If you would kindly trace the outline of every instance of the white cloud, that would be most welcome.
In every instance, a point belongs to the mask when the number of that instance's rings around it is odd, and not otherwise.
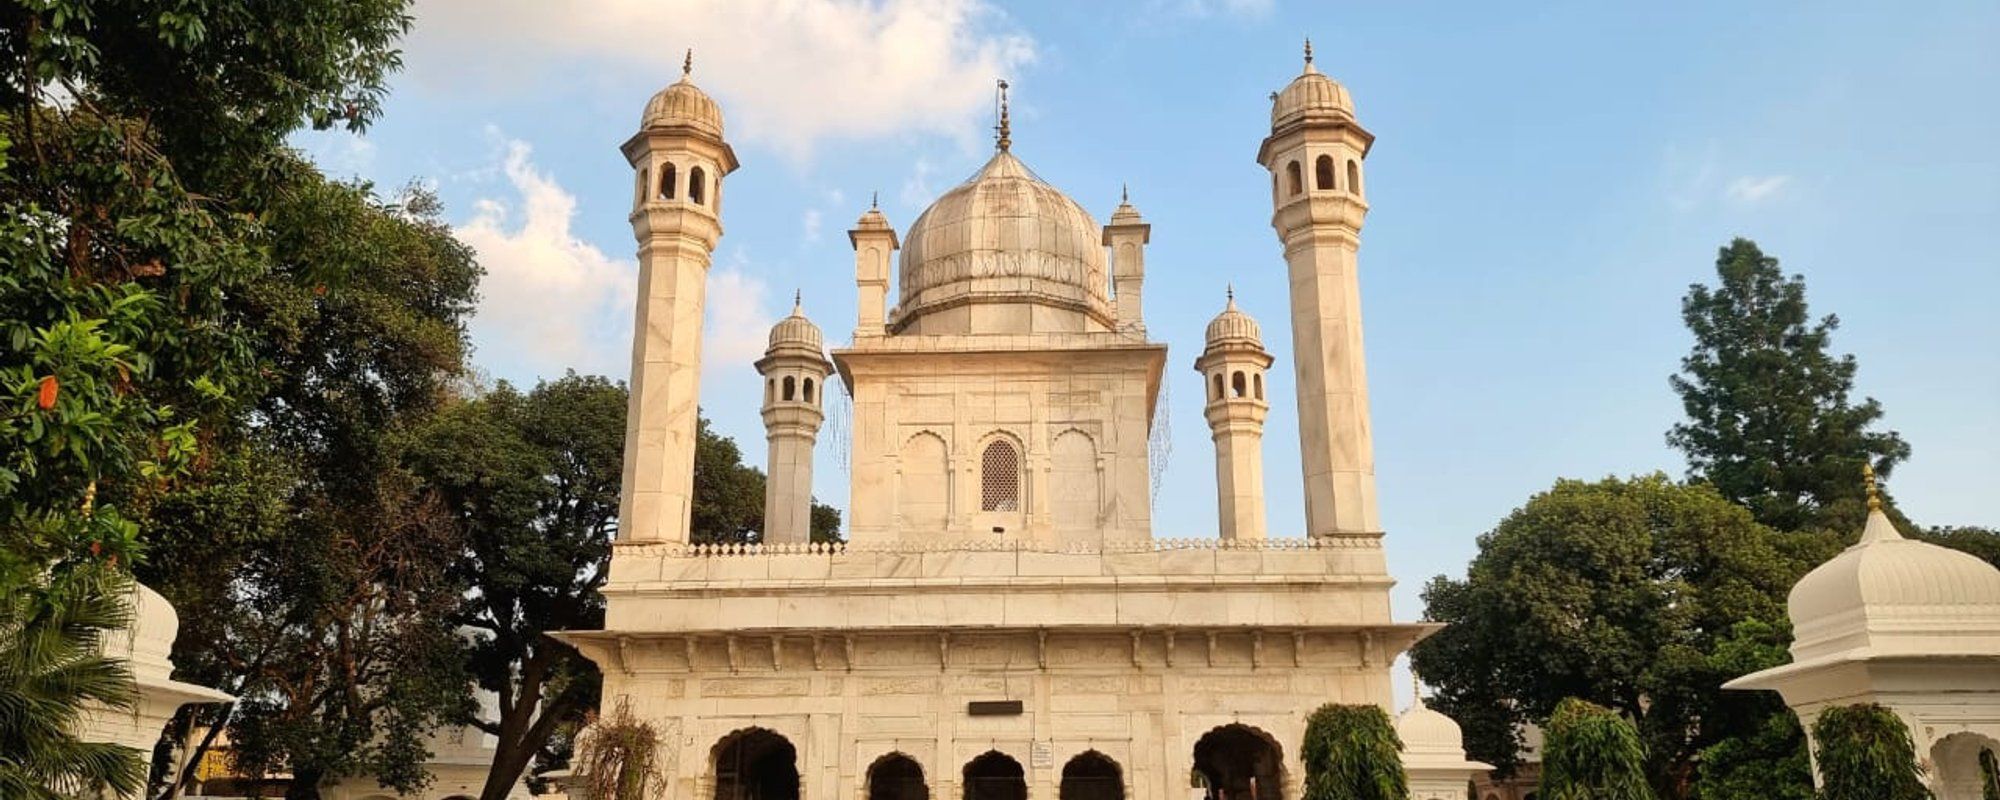
[[[746,270],[739,250],[729,264],[711,272],[706,287],[705,320],[703,342],[704,372],[713,375],[719,370],[742,370],[762,356],[768,343],[768,333],[777,318],[766,306],[767,283]]]
[[[1732,201],[1747,205],[1755,205],[1774,197],[1789,184],[1791,178],[1787,175],[1773,175],[1769,176],[1741,176],[1729,183],[1725,190],[1725,196]]]
[[[516,196],[478,200],[471,220],[454,229],[459,238],[473,248],[486,272],[471,332],[483,363],[504,362],[525,375],[553,376],[569,368],[626,379],[637,271],[636,260],[612,257],[572,233],[577,199],[534,165],[528,143],[503,139],[498,170]],[[765,283],[745,271],[746,260],[739,249],[732,262],[709,273],[702,358],[707,369],[747,364],[762,354],[766,332],[775,317],[764,307]]]
[[[531,149],[524,141],[506,141],[499,169],[517,197],[509,199],[485,198],[476,202],[473,218],[455,230],[459,237],[476,251],[487,276],[482,280],[480,306],[471,327],[484,361],[506,358],[539,375],[559,374],[565,368],[619,375],[622,351],[605,347],[630,334],[635,263],[614,259],[571,232],[577,199],[530,163]]]
[[[539,0],[422,0],[416,9],[417,26],[409,45],[410,70],[420,80],[442,80],[516,92],[521,75],[550,74],[575,83],[576,69],[550,68],[540,62],[565,59],[594,60],[668,81],[678,74],[684,48],[694,48],[696,82],[723,102],[731,140],[765,142],[802,159],[824,138],[867,138],[916,131],[972,140],[990,106],[993,82],[1034,60],[1034,43],[1025,35],[1006,28],[1003,14],[985,0],[602,0],[583,6]],[[643,98],[630,99],[635,119]]]

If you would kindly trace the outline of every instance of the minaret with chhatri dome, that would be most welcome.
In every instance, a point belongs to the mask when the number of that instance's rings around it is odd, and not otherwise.
[[[1395,622],[1376,511],[1355,269],[1363,202],[1358,167],[1373,137],[1358,126],[1347,91],[1313,66],[1309,49],[1302,74],[1274,98],[1271,133],[1259,155],[1273,178],[1274,217],[1288,274],[1308,529],[1266,531],[1261,438],[1271,358],[1234,296],[1208,329],[1196,374],[1170,377],[1205,395],[1215,436],[1219,526],[1177,519],[1156,537],[1150,494],[1150,447],[1169,354],[1143,318],[1144,255],[1152,230],[1126,195],[1102,226],[1083,205],[1033,172],[1018,154],[1002,85],[995,151],[966,181],[943,192],[901,232],[872,203],[849,233],[855,253],[855,326],[849,340],[827,352],[800,304],[774,327],[761,372],[771,449],[767,528],[758,544],[691,544],[692,451],[704,278],[721,229],[721,178],[736,168],[718,103],[693,84],[691,68],[651,100],[625,153],[637,176],[633,220],[641,266],[620,531],[607,584],[604,629],[560,634],[603,668],[603,707],[624,705],[658,731],[666,795],[683,800],[1184,799],[1299,800],[1305,776],[1299,753],[1306,715],[1324,702],[1391,706],[1390,663],[1436,626]],[[846,542],[809,542],[812,448],[828,392],[852,404]]]

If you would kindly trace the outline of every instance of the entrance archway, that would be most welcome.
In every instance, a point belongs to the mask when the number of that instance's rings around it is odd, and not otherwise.
[[[1933,788],[1939,800],[1982,800],[1990,792],[2000,792],[2000,760],[1994,757],[2000,750],[2000,742],[1990,737],[1971,732],[1959,732],[1942,738],[1931,748],[1931,760],[1935,768],[1935,783]]]
[[[714,800],[799,800],[799,777],[796,749],[785,737],[768,729],[752,727],[734,732],[720,740],[712,751],[715,781]]]
[[[1074,757],[1062,769],[1058,800],[1124,800],[1125,793],[1120,768],[1114,760],[1095,750],[1089,750]]]
[[[1247,725],[1233,723],[1212,729],[1198,740],[1193,749],[1194,768],[1206,781],[1209,800],[1283,800],[1284,783],[1282,750],[1273,737],[1261,730]]]
[[[867,800],[928,800],[929,793],[922,768],[914,759],[900,752],[892,752],[877,759],[867,770]]]
[[[1011,757],[997,751],[988,751],[967,762],[963,769],[964,800],[1026,800],[1027,792],[1025,773],[1021,764]]]

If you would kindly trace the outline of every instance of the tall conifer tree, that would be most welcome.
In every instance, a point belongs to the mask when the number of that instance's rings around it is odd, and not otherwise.
[[[1883,409],[1873,398],[1850,399],[1857,362],[1851,355],[1836,356],[1828,351],[1837,316],[1811,317],[1802,276],[1784,276],[1777,261],[1747,239],[1737,238],[1718,252],[1716,286],[1693,284],[1683,300],[1683,317],[1696,342],[1670,383],[1682,399],[1688,419],[1669,430],[1668,443],[1688,455],[1690,477],[1714,485],[1726,498],[1749,507],[1760,522],[1782,530],[1859,527],[1862,485],[1854,477],[1866,462],[1885,476],[1911,453],[1909,446],[1896,432],[1878,429]]]

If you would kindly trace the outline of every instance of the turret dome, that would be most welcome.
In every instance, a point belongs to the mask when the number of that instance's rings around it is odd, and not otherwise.
[[[683,66],[683,75],[679,80],[654,94],[647,103],[641,122],[641,129],[683,126],[720,138],[723,134],[723,117],[718,103],[691,82],[691,50]]]
[[[1871,508],[1861,540],[1800,579],[1788,597],[1788,612],[1795,628],[1794,663],[1846,651],[1863,651],[1877,656],[1905,654],[1946,655],[2000,654],[2000,569],[1968,553],[1902,537],[1872,497]]]
[[[968,181],[945,192],[915,219],[904,238],[899,269],[900,305],[890,321],[893,330],[918,333],[999,333],[1108,331],[1114,323],[1107,293],[1106,260],[1098,224],[1078,203],[1034,174],[1014,155],[1002,148]]]
[[[1340,119],[1352,121],[1354,114],[1353,102],[1346,88],[1313,66],[1311,45],[1308,39],[1303,72],[1274,96],[1271,117],[1273,130],[1296,122],[1323,119]]]
[[[774,353],[781,348],[792,346],[807,348],[817,354],[821,351],[823,342],[822,331],[803,314],[800,298],[795,295],[795,304],[791,314],[779,321],[770,331],[768,353]]]
[[[1427,707],[1419,696],[1412,706],[1396,719],[1395,728],[1404,748],[1402,752],[1412,755],[1420,754],[1464,760],[1463,739],[1461,727],[1450,718]]]
[[[1206,341],[1211,346],[1230,343],[1251,345],[1261,347],[1261,339],[1260,328],[1254,319],[1240,310],[1234,302],[1232,289],[1229,294],[1225,309],[1209,322],[1206,331]]]

